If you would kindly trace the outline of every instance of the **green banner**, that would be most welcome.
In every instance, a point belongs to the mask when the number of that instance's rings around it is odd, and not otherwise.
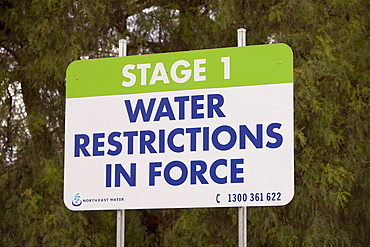
[[[76,61],[70,64],[67,70],[67,80],[66,97],[69,98],[114,95],[153,92],[183,90],[205,88],[232,87],[236,86],[255,85],[293,82],[293,56],[291,48],[284,44],[265,45],[238,47],[157,54],[85,60]]]

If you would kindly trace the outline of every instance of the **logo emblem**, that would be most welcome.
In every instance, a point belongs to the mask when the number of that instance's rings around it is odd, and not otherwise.
[[[74,197],[72,201],[72,205],[76,207],[80,206],[82,203],[82,202],[81,198],[80,193],[77,193]]]

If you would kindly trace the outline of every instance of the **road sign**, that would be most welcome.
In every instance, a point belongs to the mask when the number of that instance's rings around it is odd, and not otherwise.
[[[284,205],[290,202],[294,194],[293,133],[293,90],[292,53],[290,48],[283,44],[240,47],[89,60],[72,62],[67,70],[64,201],[70,210],[92,210],[164,208],[266,206]]]

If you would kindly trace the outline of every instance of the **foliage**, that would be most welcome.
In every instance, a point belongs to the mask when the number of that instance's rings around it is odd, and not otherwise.
[[[121,0],[37,0],[0,0],[0,192],[0,241],[3,246],[113,246],[115,242],[115,212],[70,212],[62,203],[63,176],[65,69],[75,59],[116,56],[115,48],[120,38],[129,37],[129,55],[236,46],[236,30],[241,27],[247,28],[248,45],[283,41],[292,47],[294,54],[295,97],[295,197],[289,205],[282,207],[248,208],[248,244],[252,246],[367,246],[370,242],[370,211],[369,207],[370,175],[370,89],[369,2],[365,0],[300,1],[296,0],[205,1]],[[237,246],[237,210],[233,208],[209,209],[132,210],[126,213],[126,245],[131,246]]]

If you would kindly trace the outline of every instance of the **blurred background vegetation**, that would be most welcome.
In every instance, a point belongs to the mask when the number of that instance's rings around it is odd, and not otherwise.
[[[366,0],[223,0],[39,0],[0,0],[0,246],[115,246],[116,211],[71,212],[63,204],[63,175],[65,72],[68,64],[75,60],[117,56],[118,39],[129,37],[128,55],[227,47],[236,46],[236,30],[241,27],[247,28],[247,45],[284,42],[292,48],[294,53],[295,147],[295,197],[289,205],[282,207],[262,207],[248,208],[248,246],[370,246],[370,35],[370,2]],[[126,210],[126,246],[237,246],[237,208],[207,208],[203,209]]]

